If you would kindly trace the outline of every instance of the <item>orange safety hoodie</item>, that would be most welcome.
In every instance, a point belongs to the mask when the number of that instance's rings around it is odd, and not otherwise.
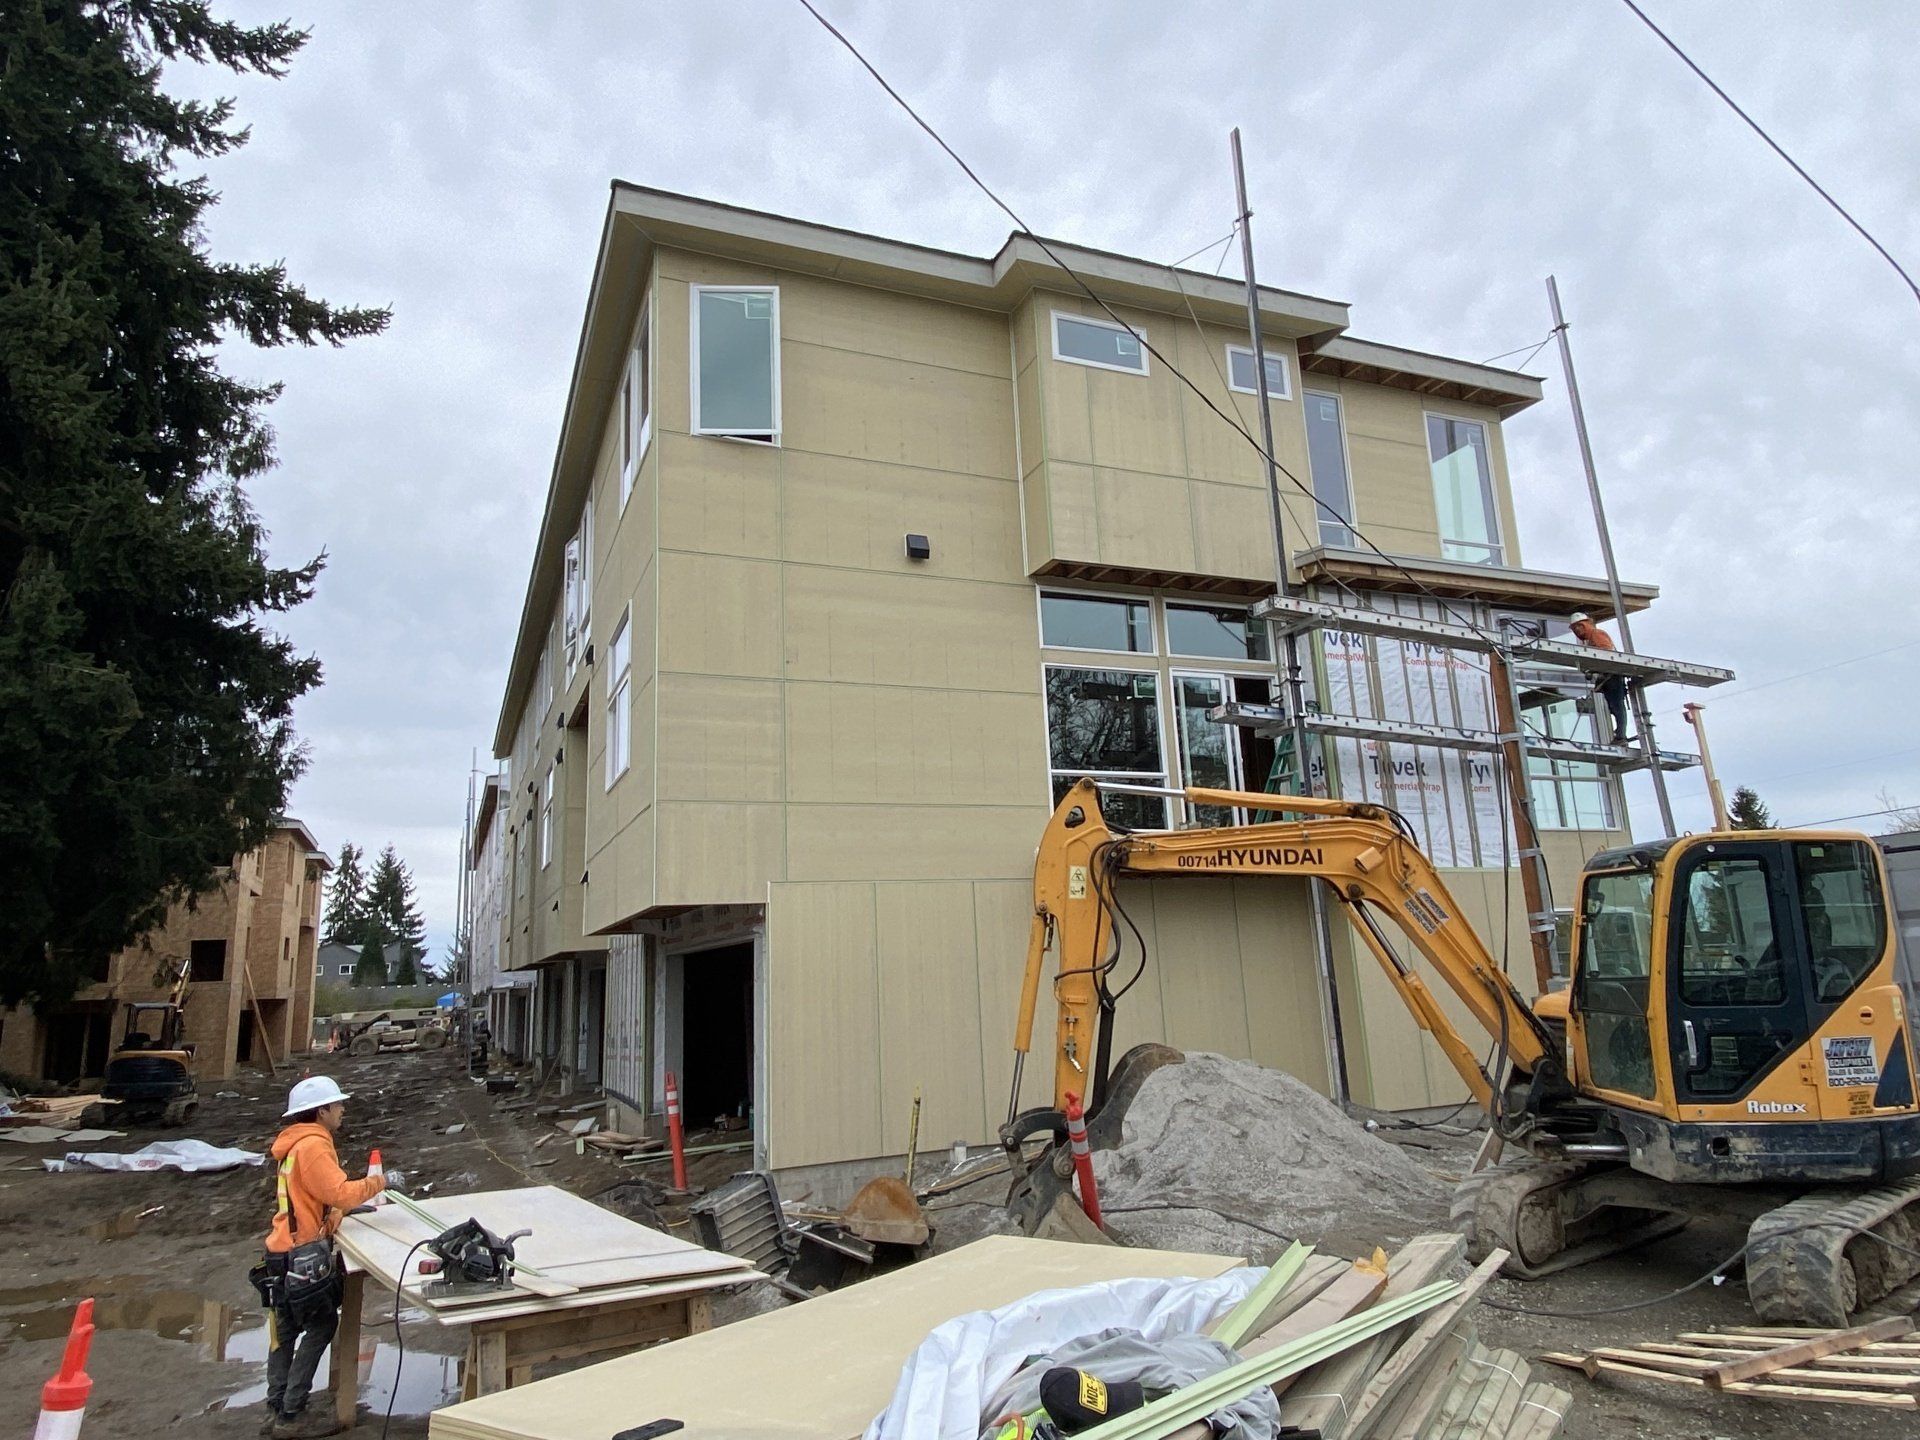
[[[330,1130],[315,1121],[287,1126],[275,1139],[270,1151],[278,1165],[277,1208],[265,1246],[270,1253],[284,1253],[299,1245],[335,1233],[345,1212],[365,1202],[386,1188],[383,1176],[370,1176],[360,1180],[349,1180],[339,1163]]]

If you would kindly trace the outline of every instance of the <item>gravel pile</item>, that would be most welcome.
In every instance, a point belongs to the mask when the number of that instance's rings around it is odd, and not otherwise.
[[[1199,1051],[1150,1075],[1126,1115],[1120,1147],[1093,1155],[1104,1217],[1115,1236],[1137,1245],[1243,1255],[1267,1262],[1294,1238],[1316,1244],[1325,1252],[1355,1253],[1443,1226],[1451,1181],[1349,1118],[1340,1108],[1289,1074]]]

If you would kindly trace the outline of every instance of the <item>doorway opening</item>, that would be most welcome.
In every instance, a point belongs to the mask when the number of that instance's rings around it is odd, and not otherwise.
[[[680,978],[680,1082],[683,1119],[688,1130],[707,1128],[725,1116],[744,1122],[752,1118],[754,1057],[753,1040],[754,944],[748,941],[677,955]]]

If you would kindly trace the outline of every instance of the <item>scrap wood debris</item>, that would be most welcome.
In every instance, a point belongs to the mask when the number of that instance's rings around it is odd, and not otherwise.
[[[1553,1353],[1540,1357],[1550,1363],[1581,1371],[1590,1379],[1613,1376],[1683,1385],[1775,1400],[1907,1409],[1920,1408],[1920,1342],[1914,1339],[1912,1317],[1899,1316],[1847,1329],[1780,1327],[1733,1327],[1723,1331],[1683,1332],[1671,1341],[1649,1341],[1626,1347],[1600,1347],[1583,1354]]]
[[[1329,1440],[1550,1440],[1561,1433],[1571,1394],[1536,1378],[1523,1356],[1479,1345],[1472,1315],[1480,1291],[1507,1257],[1499,1251],[1461,1280],[1465,1241],[1455,1234],[1418,1235],[1390,1257],[1382,1251],[1354,1262],[1316,1254],[1296,1243],[1205,1332],[1223,1357],[1204,1373],[1150,1399],[1138,1382],[1164,1371],[1155,1342],[1119,1348],[1103,1337],[1125,1333],[1138,1316],[1098,1314],[1098,1298],[1080,1304],[1099,1344],[1075,1341],[1035,1359],[1023,1339],[1022,1366],[991,1398],[1040,1399],[1039,1407],[1005,1413],[994,1403],[980,1419],[989,1440],[1076,1433],[1088,1440],[1207,1440],[1218,1433],[1248,1440],[1297,1435]],[[899,1398],[868,1430],[869,1440],[895,1440]],[[939,1440],[958,1437],[965,1425],[941,1426]]]

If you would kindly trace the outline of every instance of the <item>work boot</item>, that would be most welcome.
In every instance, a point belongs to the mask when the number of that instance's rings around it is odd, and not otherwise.
[[[272,1440],[314,1440],[339,1433],[343,1428],[329,1406],[310,1407],[291,1415],[282,1417],[271,1429]]]
[[[264,1414],[258,1432],[263,1437],[271,1436],[275,1428],[281,1422],[281,1417],[278,1411],[271,1406],[266,1406]]]

